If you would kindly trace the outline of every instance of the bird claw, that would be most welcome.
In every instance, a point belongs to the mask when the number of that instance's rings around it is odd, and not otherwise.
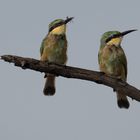
[[[44,78],[47,78],[48,74],[46,74],[45,73]]]
[[[26,69],[27,63],[24,61],[22,61],[21,64],[22,69]]]
[[[105,75],[105,73],[101,71],[100,73],[101,75]]]

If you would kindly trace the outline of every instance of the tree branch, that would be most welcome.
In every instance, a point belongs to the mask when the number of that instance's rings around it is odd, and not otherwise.
[[[101,72],[93,71],[79,68],[67,66],[50,63],[42,62],[38,60],[30,58],[25,58],[17,56],[11,55],[4,55],[0,57],[5,61],[12,63],[16,64],[14,65],[25,69],[29,69],[34,70],[40,72],[49,73],[69,78],[72,78],[86,80],[94,82],[108,86],[116,90],[117,91],[119,90],[124,91],[120,93],[122,93],[128,96],[137,101],[140,101],[140,90],[136,88],[121,80],[108,76]]]

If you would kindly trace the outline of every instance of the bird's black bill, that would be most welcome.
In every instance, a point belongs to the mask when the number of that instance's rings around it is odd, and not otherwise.
[[[129,30],[116,34],[111,35],[110,37],[106,39],[106,43],[110,41],[111,39],[125,36],[126,35],[129,33],[136,31],[138,30],[134,29],[133,30]]]
[[[120,32],[120,36],[122,36],[127,35],[127,34],[138,30],[135,29],[133,30],[128,30],[121,33]]]
[[[64,22],[66,24],[71,21],[74,17],[70,17],[70,19],[68,16]]]

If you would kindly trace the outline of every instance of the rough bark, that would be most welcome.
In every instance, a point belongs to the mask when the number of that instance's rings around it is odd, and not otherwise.
[[[50,63],[42,62],[38,60],[31,58],[27,58],[11,55],[4,55],[0,57],[5,61],[12,63],[16,64],[14,65],[25,69],[29,69],[34,70],[40,72],[49,73],[54,74],[58,76],[62,76],[68,78],[73,78],[77,79],[86,80],[94,82],[108,86],[114,89],[115,90],[121,90],[124,92],[120,92],[124,94],[125,94],[133,99],[137,100],[135,101],[140,101],[140,90],[125,82],[119,79],[114,78],[106,75],[106,74],[100,72],[88,70],[80,68],[67,66]]]

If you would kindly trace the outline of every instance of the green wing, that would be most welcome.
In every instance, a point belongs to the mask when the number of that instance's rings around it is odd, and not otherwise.
[[[43,53],[44,48],[45,44],[44,46],[45,39],[44,38],[41,44],[40,51],[40,55],[44,54]]]
[[[101,55],[101,53],[103,48],[101,45],[98,53],[98,64],[102,63],[101,62],[102,53]]]
[[[125,71],[125,77],[127,77],[127,61],[126,56],[122,48],[120,47],[121,52],[122,52],[119,58],[120,58],[120,62],[123,64]]]

